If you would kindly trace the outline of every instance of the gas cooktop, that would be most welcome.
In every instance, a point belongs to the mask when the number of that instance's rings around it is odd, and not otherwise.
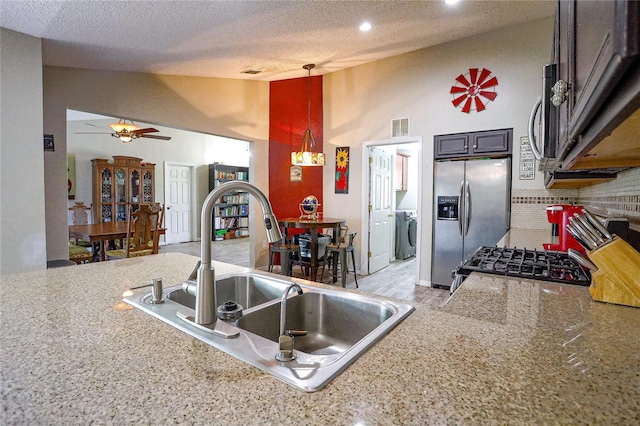
[[[472,271],[487,273],[563,283],[588,286],[591,282],[590,274],[583,269],[578,263],[565,252],[553,251],[543,251],[513,248],[487,247],[481,247],[455,270],[456,275],[468,276]]]

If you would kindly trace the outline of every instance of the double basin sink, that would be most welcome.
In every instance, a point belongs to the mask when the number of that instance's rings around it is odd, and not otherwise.
[[[229,339],[212,334],[193,326],[178,317],[178,312],[182,316],[193,316],[195,309],[195,297],[183,291],[182,286],[165,289],[164,302],[159,304],[151,304],[151,294],[126,297],[124,301],[140,309],[204,342],[305,391],[312,392],[321,389],[414,310],[410,305],[366,296],[340,290],[304,284],[300,279],[295,281],[304,290],[300,296],[293,292],[287,297],[285,330],[305,330],[307,335],[295,337],[294,346],[295,360],[284,362],[276,360],[280,325],[281,298],[292,282],[267,273],[247,272],[216,277],[215,289],[216,307],[232,300],[243,307],[243,314],[239,319],[226,322],[234,332]]]

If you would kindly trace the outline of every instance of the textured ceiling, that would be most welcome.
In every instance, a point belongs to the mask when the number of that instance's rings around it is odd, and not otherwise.
[[[273,81],[304,76],[303,64],[311,63],[319,65],[312,73],[319,75],[489,31],[553,15],[555,1],[498,1],[464,0],[451,8],[441,0],[423,1],[220,1],[207,0],[195,1],[60,1],[0,0],[0,26],[43,39],[43,60],[45,65],[91,69]],[[361,34],[356,27],[365,19],[373,24],[373,30]],[[243,74],[244,70],[260,70],[257,75]]]

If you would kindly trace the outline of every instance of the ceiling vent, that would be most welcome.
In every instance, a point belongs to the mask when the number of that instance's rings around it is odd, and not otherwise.
[[[404,118],[392,119],[391,124],[392,129],[391,133],[392,137],[402,137],[409,136],[410,131],[409,126],[409,117]]]
[[[257,70],[250,69],[242,71],[242,73],[248,74],[252,74],[253,75],[261,73],[263,71]]]

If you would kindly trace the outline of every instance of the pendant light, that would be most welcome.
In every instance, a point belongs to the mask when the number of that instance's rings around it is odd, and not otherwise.
[[[291,161],[292,165],[305,166],[324,166],[325,162],[325,154],[321,152],[314,152],[313,150],[315,143],[310,127],[311,94],[311,74],[310,76],[311,69],[315,68],[315,64],[307,64],[302,67],[308,71],[308,126],[303,137],[301,149],[300,151],[291,153]]]

